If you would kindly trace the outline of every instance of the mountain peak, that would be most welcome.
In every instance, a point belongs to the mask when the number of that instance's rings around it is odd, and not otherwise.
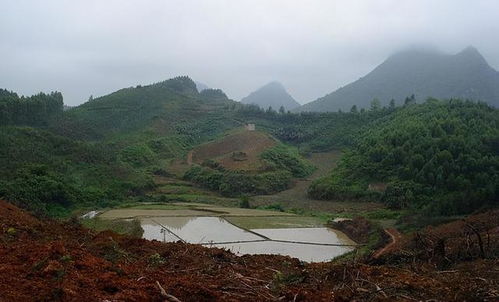
[[[470,60],[477,60],[481,63],[483,63],[487,64],[486,60],[476,48],[472,46],[468,46],[456,55],[456,56],[469,59]]]
[[[272,81],[266,84],[267,85],[262,86],[262,88],[265,87],[277,87],[283,89],[285,89],[283,85],[283,84],[278,81]]]
[[[283,106],[285,109],[290,110],[300,106],[300,104],[287,92],[285,88],[280,82],[276,81],[271,81],[250,94],[246,97],[241,100],[242,103],[249,104],[255,104],[263,108],[271,107],[276,110]]]
[[[172,78],[165,81],[154,84],[153,85],[161,86],[162,87],[166,87],[178,93],[193,95],[197,95],[198,91],[195,83],[190,77],[186,76],[178,76],[173,78]]]
[[[481,55],[478,50],[478,49],[471,45],[468,46],[462,50],[459,54],[478,55],[482,56]]]
[[[499,74],[490,66],[476,48],[470,46],[456,54],[447,54],[427,48],[412,48],[395,54],[391,56],[367,75],[317,100],[300,107],[298,111],[325,111],[348,110],[354,105],[361,108],[369,108],[370,99],[378,98],[384,106],[392,99],[401,103],[407,96],[415,95],[418,100],[424,100],[429,97],[445,99],[450,98],[458,98],[484,101],[494,106],[499,106]]]

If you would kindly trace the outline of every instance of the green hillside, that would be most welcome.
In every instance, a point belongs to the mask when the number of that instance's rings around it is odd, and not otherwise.
[[[242,126],[246,121],[242,105],[229,100],[221,90],[208,89],[198,93],[193,82],[187,77],[180,77],[151,85],[123,89],[109,95],[90,100],[82,105],[63,112],[61,93],[41,94],[27,98],[20,98],[14,93],[2,89],[1,104],[7,104],[2,112],[3,116],[10,117],[8,125],[0,126],[0,163],[4,170],[0,178],[0,195],[26,208],[42,213],[53,215],[63,215],[76,208],[108,206],[143,196],[154,187],[153,179],[154,173],[163,173],[174,160],[185,159],[186,154],[196,146],[204,142],[215,139],[230,130]],[[49,106],[31,108],[31,104],[44,104],[45,99],[49,105],[54,100],[58,107],[51,111]],[[284,171],[285,177],[283,188],[289,185],[292,175]],[[283,168],[279,167],[273,170],[277,173]],[[21,112],[17,108],[30,108]],[[30,128],[23,125],[36,127]]]
[[[40,93],[30,97],[18,96],[18,94],[4,89],[0,89],[0,125],[11,125],[34,126],[47,126],[51,121],[59,119],[62,115],[63,109],[63,99],[61,93],[55,92],[48,94]]]
[[[194,81],[186,77],[178,77],[161,83],[124,89],[89,101],[82,105],[62,112],[62,95],[58,93],[21,97],[6,90],[1,91],[0,103],[3,116],[9,116],[9,122],[0,126],[0,165],[5,168],[0,176],[0,195],[29,209],[52,215],[63,215],[74,209],[114,205],[131,200],[147,200],[149,193],[156,188],[153,180],[156,175],[181,178],[222,194],[232,196],[273,193],[290,188],[294,179],[306,177],[314,170],[305,158],[309,153],[341,149],[345,151],[340,165],[330,176],[314,182],[308,192],[316,199],[351,200],[378,200],[392,207],[425,209],[430,213],[450,214],[467,212],[496,203],[498,194],[498,110],[483,104],[456,100],[446,101],[430,100],[420,105],[410,102],[403,107],[374,105],[370,110],[352,110],[348,112],[314,113],[293,113],[262,109],[254,105],[245,105],[229,100],[221,90],[207,89],[198,94]],[[235,135],[246,123],[255,123],[257,130],[253,135]],[[214,157],[188,163],[188,155],[201,156],[215,147]],[[171,173],[170,168],[184,165],[179,171],[186,174]],[[259,137],[268,137],[260,145],[251,141]]]
[[[195,134],[188,131],[192,124],[201,117],[205,120],[212,118],[211,113],[215,113],[222,108],[226,107],[229,102],[223,92],[211,89],[198,93],[194,82],[189,77],[179,77],[146,86],[138,86],[130,88],[125,88],[105,96],[93,99],[77,107],[66,112],[64,128],[59,130],[70,136],[81,136],[90,135],[90,138],[107,138],[114,135],[140,130],[147,128],[155,130],[158,134]],[[84,128],[84,133],[79,130]]]
[[[499,111],[484,104],[458,100],[442,101],[431,99],[423,104],[415,104],[399,108],[392,113],[374,122],[363,131],[350,151],[343,157],[339,166],[330,176],[319,180],[312,184],[308,193],[319,199],[377,199],[394,208],[412,207],[426,209],[429,213],[448,214],[464,213],[486,206],[497,205],[499,196]]]
[[[17,204],[41,214],[64,215],[71,209],[84,207],[107,206],[121,202],[131,195],[140,194],[153,187],[152,177],[143,170],[135,169],[118,155],[118,150],[106,144],[95,144],[76,141],[56,135],[46,131],[33,128],[9,127],[0,127],[0,165],[2,169],[0,176],[0,195]]]

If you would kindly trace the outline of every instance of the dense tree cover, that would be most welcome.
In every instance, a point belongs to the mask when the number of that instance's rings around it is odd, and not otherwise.
[[[208,101],[212,100],[217,101],[223,101],[228,100],[227,95],[220,89],[213,89],[209,88],[203,90],[199,93],[201,98]]]
[[[259,128],[266,130],[287,143],[297,145],[301,151],[329,149],[334,146],[348,145],[355,130],[367,120],[373,119],[370,114],[291,114],[283,111],[263,110],[256,106],[244,105],[228,100],[222,90],[210,89],[198,93],[192,80],[185,76],[150,85],[123,89],[109,95],[90,99],[84,104],[64,112],[62,119],[53,119],[47,129],[57,135],[33,129],[1,128],[7,148],[2,149],[6,168],[20,173],[7,173],[0,177],[2,183],[0,195],[22,202],[34,201],[28,206],[51,210],[55,200],[66,200],[60,204],[67,208],[76,207],[95,203],[102,204],[122,200],[131,194],[139,194],[151,185],[151,173],[167,167],[171,159],[184,157],[194,146],[216,138],[229,130],[249,122],[255,122]],[[224,178],[217,185],[208,187],[226,194],[238,194],[242,192],[258,194],[278,191],[287,188],[292,178],[305,176],[311,169],[297,151],[282,147],[278,147],[263,154],[270,170],[255,176],[250,173],[223,171]],[[59,191],[59,197],[44,195],[38,199],[33,196],[42,192],[37,187],[45,187],[47,178],[66,190]],[[204,166],[205,173],[218,180],[220,171]],[[17,94],[2,90],[2,98],[17,98]],[[97,162],[85,160],[94,157],[101,158]],[[41,185],[32,185],[41,177]],[[32,171],[44,171],[41,175]],[[35,182],[24,182],[28,178]],[[298,136],[293,136],[294,131],[298,132]],[[325,128],[335,129],[325,132]]]
[[[270,169],[275,170],[282,170],[290,172],[293,176],[301,178],[309,176],[313,172],[314,168],[311,164],[304,160],[295,149],[294,149],[281,144],[274,147],[263,152],[260,156],[267,164]]]
[[[431,213],[446,214],[464,213],[488,205],[497,204],[499,196],[499,111],[484,104],[458,100],[440,101],[433,98],[422,104],[409,104],[396,110],[365,127],[352,148],[342,159],[338,169],[334,170],[331,176],[315,181],[308,191],[312,197],[323,199],[352,198],[378,199],[395,208],[408,207],[424,208]],[[387,184],[386,191],[369,190],[369,184],[382,183]]]
[[[281,191],[288,188],[292,179],[292,174],[288,171],[284,170],[272,171],[257,173],[246,173],[242,171],[235,171],[227,170],[222,167],[197,166],[197,164],[186,172],[184,179],[194,182],[206,188],[220,193],[226,196],[239,196],[242,194],[269,194]]]
[[[115,148],[109,145],[85,143],[58,136],[46,131],[30,128],[6,126],[0,128],[0,165],[2,169],[0,176],[0,196],[9,200],[23,207],[42,214],[59,215],[67,213],[70,209],[93,206],[108,206],[122,201],[128,196],[145,192],[153,186],[152,177],[143,170],[134,169],[126,162],[119,161]]]
[[[195,132],[207,131],[220,133],[235,126],[233,120],[220,118],[224,116],[222,110],[227,104],[228,100],[222,96],[223,92],[212,89],[198,93],[194,82],[187,77],[178,77],[151,85],[126,88],[102,97],[94,98],[83,104],[66,112],[64,120],[53,127],[55,131],[66,136],[81,139],[104,139],[136,131],[142,131],[146,128],[155,131],[157,135],[188,135],[194,138],[204,135]],[[209,121],[216,123],[209,129],[205,129],[206,125],[201,125]]]
[[[343,112],[331,112],[325,113],[307,112],[297,113],[269,111],[264,110],[255,105],[245,105],[236,108],[236,118],[256,124],[258,128],[264,129],[272,134],[283,142],[297,146],[302,153],[327,151],[336,148],[345,148],[351,146],[362,127],[371,122],[391,113],[395,109],[383,107],[375,111],[366,111],[345,113]]]
[[[62,116],[63,109],[63,101],[62,94],[58,92],[53,92],[49,94],[40,93],[29,97],[20,97],[15,93],[0,88],[0,125],[15,125],[38,126],[47,126],[51,119]]]
[[[96,204],[105,206],[142,193],[152,186],[152,173],[166,168],[173,159],[182,159],[195,146],[221,136],[229,130],[254,122],[257,129],[266,131],[284,143],[261,154],[261,158],[267,163],[267,169],[256,173],[226,170],[211,163],[194,167],[186,173],[186,178],[225,195],[264,194],[287,189],[293,177],[305,177],[313,170],[302,158],[302,154],[339,148],[348,150],[341,163],[331,176],[315,182],[309,190],[313,197],[325,199],[376,199],[395,207],[423,207],[430,211],[448,214],[464,212],[497,201],[497,153],[499,149],[497,111],[484,105],[454,100],[445,102],[434,100],[419,105],[410,97],[403,107],[395,107],[394,101],[387,107],[381,107],[377,101],[372,102],[371,110],[353,108],[348,112],[320,113],[292,113],[229,101],[221,91],[212,89],[198,93],[192,80],[184,76],[151,85],[123,89],[109,95],[92,99],[82,105],[62,113],[61,119],[33,119],[32,127],[43,126],[48,132],[35,129],[0,125],[0,163],[4,170],[0,178],[0,195],[44,212]],[[63,100],[56,94],[21,99],[13,92],[0,90],[0,100],[23,99],[42,99]],[[386,190],[368,190],[369,184],[387,185]],[[14,119],[27,118],[22,112],[13,113]]]

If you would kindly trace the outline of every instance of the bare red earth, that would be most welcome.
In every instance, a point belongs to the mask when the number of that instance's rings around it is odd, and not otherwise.
[[[266,133],[255,131],[242,131],[237,133],[231,134],[218,140],[201,145],[189,152],[187,160],[188,164],[195,163],[201,164],[205,160],[211,159],[217,161],[225,168],[233,170],[243,170],[254,171],[259,169],[263,164],[259,157],[262,152],[276,145],[276,141]],[[246,156],[245,160],[241,161],[234,160],[231,155],[235,152],[243,152]]]
[[[384,229],[384,232],[389,236],[391,241],[385,246],[377,251],[373,254],[373,258],[377,259],[379,258],[386,253],[396,245],[398,241],[403,236],[396,229],[392,228],[387,228],[389,229]]]
[[[412,244],[416,244],[414,237],[405,237],[397,243],[394,252],[386,253],[379,261],[386,261],[380,265],[369,265],[364,261],[351,261],[344,263],[329,263],[307,264],[285,256],[236,256],[224,250],[180,243],[163,243],[122,236],[110,232],[94,233],[81,227],[77,224],[40,220],[5,202],[0,201],[0,301],[167,301],[158,288],[156,281],[160,283],[167,293],[183,301],[409,301],[434,299],[438,301],[494,301],[498,296],[498,279],[497,260],[488,254],[477,258],[472,250],[468,259],[457,258],[443,270],[420,249],[412,250],[414,257],[408,260],[401,256]],[[495,228],[488,228],[488,217],[479,217],[477,221],[483,223],[481,234],[489,232],[487,254],[497,248],[497,236],[491,235]],[[454,245],[449,241],[448,257],[452,258]],[[440,233],[449,234],[444,225]],[[390,262],[392,256],[398,262]]]

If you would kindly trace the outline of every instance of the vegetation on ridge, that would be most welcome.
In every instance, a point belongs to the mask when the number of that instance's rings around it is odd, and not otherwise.
[[[426,210],[430,213],[447,215],[465,213],[481,207],[497,205],[499,197],[499,111],[485,104],[457,100],[441,101],[430,99],[423,104],[414,104],[399,108],[391,114],[376,121],[363,131],[350,151],[345,154],[339,165],[330,176],[318,180],[311,185],[309,192],[313,197],[323,199],[378,199],[395,208],[413,207]],[[377,190],[372,186],[377,183],[386,184],[386,190]]]
[[[370,111],[354,107],[348,112],[320,113],[294,113],[265,110],[253,105],[244,105],[227,99],[221,90],[209,89],[198,93],[193,81],[186,77],[180,77],[151,85],[123,89],[109,95],[93,99],[78,107],[62,112],[62,105],[53,110],[57,115],[41,114],[47,117],[27,128],[20,127],[23,123],[0,126],[0,163],[7,169],[0,177],[0,195],[26,207],[56,213],[86,206],[115,204],[142,194],[154,187],[153,173],[165,174],[167,169],[176,162],[186,160],[188,152],[201,144],[221,137],[230,130],[254,122],[258,130],[268,133],[283,143],[259,152],[259,158],[265,164],[256,171],[239,171],[220,166],[215,160],[192,166],[185,175],[186,179],[225,195],[267,194],[287,189],[294,178],[307,177],[313,169],[302,157],[308,153],[336,149],[346,149],[344,157],[332,174],[313,183],[308,192],[315,198],[342,200],[379,200],[394,208],[424,208],[429,213],[451,214],[467,212],[498,203],[498,111],[481,103],[455,100],[447,101],[430,100],[423,104],[415,104],[414,99],[408,98],[407,104],[401,107],[381,107],[379,102],[372,102]],[[49,99],[55,103],[63,101],[59,93],[20,98],[14,93],[2,89],[0,105],[14,100],[23,106],[33,100]],[[23,116],[10,109],[1,113]]]

